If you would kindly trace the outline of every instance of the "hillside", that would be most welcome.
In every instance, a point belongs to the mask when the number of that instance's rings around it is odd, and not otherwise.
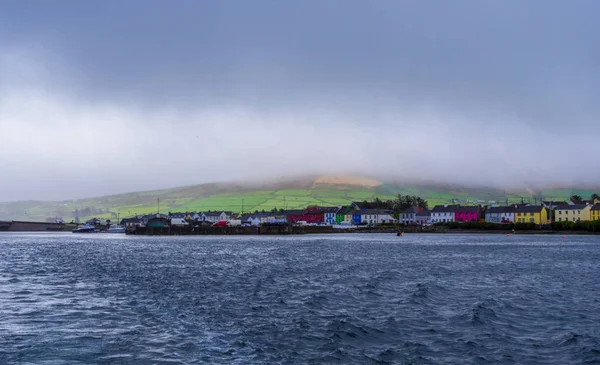
[[[82,220],[94,216],[112,218],[123,217],[154,212],[183,211],[227,210],[239,212],[243,211],[268,210],[273,208],[296,209],[311,205],[334,206],[347,204],[353,201],[371,200],[377,197],[384,200],[391,198],[398,194],[412,194],[420,196],[428,200],[430,205],[450,203],[454,198],[463,204],[489,200],[517,202],[522,198],[533,201],[531,191],[513,192],[491,189],[471,188],[438,184],[411,184],[394,181],[382,181],[370,178],[357,177],[317,176],[299,179],[275,181],[267,183],[214,183],[151,191],[137,192],[75,200],[51,202],[28,201],[0,203],[0,220],[18,220],[41,221],[55,217],[60,217],[68,221],[78,218]],[[569,189],[553,189],[538,191],[536,196],[542,196],[546,199],[564,200],[574,193],[587,197],[598,190]]]

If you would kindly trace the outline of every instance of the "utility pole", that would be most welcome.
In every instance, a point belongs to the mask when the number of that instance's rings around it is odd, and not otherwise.
[[[243,216],[244,213],[244,199],[242,199],[242,207],[241,212]]]
[[[286,197],[285,196],[283,197],[284,205],[283,203],[284,207],[284,210],[287,210],[286,201]]]
[[[157,198],[157,209],[159,215],[160,213],[160,198]]]

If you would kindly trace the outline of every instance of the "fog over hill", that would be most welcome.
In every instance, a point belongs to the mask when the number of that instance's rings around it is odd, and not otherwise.
[[[300,209],[310,206],[344,206],[356,201],[372,200],[378,198],[383,200],[392,199],[398,194],[405,195],[417,195],[427,200],[430,205],[449,203],[474,204],[510,203],[523,201],[535,203],[542,199],[553,200],[565,200],[575,193],[587,198],[593,193],[600,193],[600,187],[536,189],[529,188],[511,190],[485,187],[475,187],[427,182],[404,182],[397,180],[376,179],[371,177],[340,175],[332,176],[324,175],[281,178],[272,180],[227,182],[218,182],[158,190],[144,191],[60,201],[32,201],[0,202],[0,220],[52,220],[59,216],[67,221],[95,217],[115,219],[120,217],[161,212],[180,212],[218,210],[242,212],[278,209]]]
[[[475,0],[430,3],[419,1],[348,1],[343,4],[313,0],[289,2],[257,1],[200,2],[147,0],[31,2],[3,0],[0,7],[0,201],[42,200],[57,201],[225,181],[268,182],[295,175],[346,175],[373,176],[382,182],[397,181],[407,187],[415,181],[503,190],[547,187],[596,186],[600,181],[600,155],[594,152],[600,130],[599,84],[600,34],[596,29],[600,3],[592,0],[529,2],[514,0],[491,2]]]

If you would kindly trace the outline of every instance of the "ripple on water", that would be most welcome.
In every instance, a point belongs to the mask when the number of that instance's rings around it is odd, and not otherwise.
[[[57,234],[0,236],[0,364],[67,363],[229,363],[452,364],[493,364],[600,363],[599,337],[600,248],[595,237],[575,237],[571,241],[535,236],[507,240],[500,236],[411,235],[400,241],[385,235],[356,235],[276,237],[109,237],[98,235],[85,237]]]

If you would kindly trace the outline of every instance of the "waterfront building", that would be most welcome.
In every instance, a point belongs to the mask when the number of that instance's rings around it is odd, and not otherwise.
[[[344,222],[351,222],[351,210],[353,210],[349,207],[341,207],[337,210],[336,214],[335,223],[337,224],[341,224]],[[345,218],[349,217],[348,218],[348,219]]]
[[[485,219],[486,223],[496,223],[500,224],[513,223],[514,221],[515,205],[509,205],[511,206],[495,207],[491,207],[486,210],[485,215]]]
[[[341,207],[324,207],[320,209],[323,211],[324,217],[324,222],[328,223],[329,224],[334,224],[336,223],[336,219],[337,211],[341,209]]]
[[[479,220],[481,207],[477,206],[458,206],[454,212],[454,220],[457,222],[476,222]]]
[[[443,205],[438,205],[434,207],[431,211],[431,219],[432,223],[454,222],[455,218],[455,212],[458,206],[454,205],[450,205],[447,204]]]
[[[600,203],[595,203],[590,209],[590,220],[600,220]]]
[[[394,223],[397,221],[394,217],[393,211],[389,210],[381,209],[364,209],[356,212],[360,215],[360,222],[364,224],[374,224],[372,225]]]
[[[416,218],[417,214],[421,212],[422,208],[414,206],[406,209],[400,214],[400,222],[404,224],[415,224],[416,222]]]
[[[586,221],[590,220],[590,212],[592,206],[588,204],[573,204],[573,205],[557,207],[554,211],[554,220],[559,222],[564,221],[569,221],[573,222],[582,221]]]
[[[216,223],[222,221],[226,221],[230,220],[231,212],[227,212],[223,211],[222,212],[216,211],[214,212],[206,212],[202,213],[202,221],[207,221],[212,223]]]
[[[418,213],[416,214],[415,221],[416,224],[423,225],[430,224],[431,222],[431,213],[429,210],[423,209]]]
[[[527,223],[544,224],[548,223],[548,210],[544,206],[540,205],[533,206],[521,205],[517,205],[515,209],[515,216],[514,214],[515,223]]]

